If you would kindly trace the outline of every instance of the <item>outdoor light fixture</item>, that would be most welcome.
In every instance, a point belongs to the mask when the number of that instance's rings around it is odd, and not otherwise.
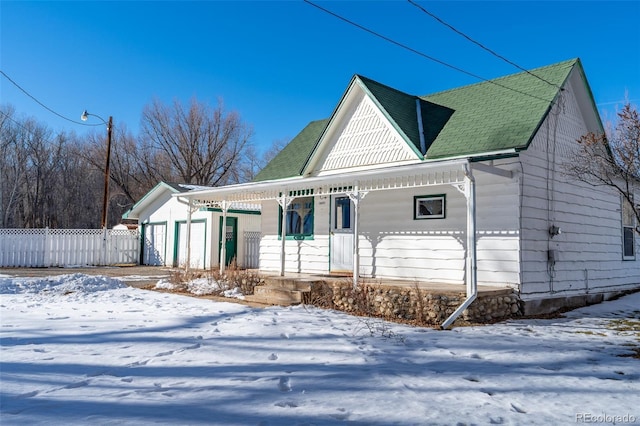
[[[552,225],[549,229],[549,234],[551,237],[552,238],[555,236],[560,235],[562,231],[561,228],[555,225]]]
[[[96,117],[102,121],[107,127],[107,146],[106,161],[105,172],[104,187],[103,206],[101,224],[101,228],[104,229],[107,227],[108,195],[109,189],[109,180],[110,158],[111,145],[112,133],[112,127],[113,123],[112,116],[109,116],[108,122],[96,114],[91,114],[85,109],[81,116],[81,121],[87,121],[89,115]]]

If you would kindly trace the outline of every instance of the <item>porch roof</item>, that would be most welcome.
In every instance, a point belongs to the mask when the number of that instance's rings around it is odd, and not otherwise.
[[[233,185],[172,195],[193,201],[194,205],[204,206],[217,204],[221,202],[251,202],[277,199],[284,192],[296,195],[313,196],[344,193],[354,190],[356,185],[358,190],[363,192],[432,186],[438,185],[459,184],[464,183],[465,167],[469,162],[467,158],[451,160],[426,162],[375,169],[352,171],[328,175],[309,177],[297,177]]]

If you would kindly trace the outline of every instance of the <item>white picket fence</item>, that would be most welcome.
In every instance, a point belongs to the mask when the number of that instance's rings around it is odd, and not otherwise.
[[[101,266],[121,264],[139,264],[140,238],[138,231],[125,230],[77,229],[0,229],[0,267],[38,267]]]

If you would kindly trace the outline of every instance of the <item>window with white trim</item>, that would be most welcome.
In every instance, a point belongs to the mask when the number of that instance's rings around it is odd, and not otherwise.
[[[636,223],[635,213],[631,204],[624,196],[622,199],[622,226],[623,248],[623,260],[635,260],[635,231]]]
[[[314,212],[314,197],[299,197],[294,199],[293,199],[287,208],[286,215],[285,235],[288,237],[301,238],[313,236]],[[283,211],[280,207],[280,219]],[[281,223],[279,219],[279,228]],[[281,234],[281,230],[279,229],[279,234]]]
[[[446,217],[446,197],[444,193],[436,195],[414,196],[414,220],[429,219],[442,219]]]

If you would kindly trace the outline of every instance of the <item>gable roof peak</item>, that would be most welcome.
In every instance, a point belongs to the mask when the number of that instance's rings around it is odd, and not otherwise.
[[[372,86],[382,88],[386,90],[394,92],[402,96],[406,96],[414,98],[418,98],[416,95],[412,95],[397,89],[391,86],[389,86],[367,77],[359,74],[355,74],[354,77],[361,81],[368,89]]]

